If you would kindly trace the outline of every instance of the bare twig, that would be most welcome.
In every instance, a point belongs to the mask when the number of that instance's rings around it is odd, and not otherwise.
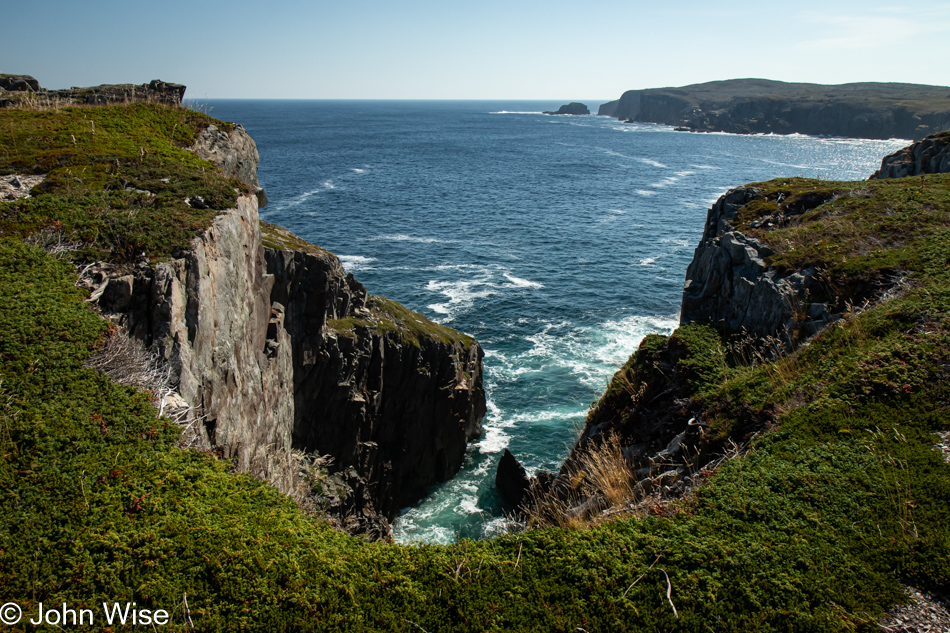
[[[672,588],[671,583],[666,571],[662,569],[659,570],[664,574],[667,582],[667,590],[666,597],[672,608],[675,616],[678,620],[678,614],[674,604],[671,599],[671,590]]]
[[[406,622],[414,626],[424,633],[429,633],[419,625],[407,619],[403,618],[402,621]]]
[[[629,592],[655,565],[659,561],[662,556],[658,555],[654,562],[650,566],[647,571],[640,575],[627,589],[622,596],[624,599]]]
[[[190,614],[190,610],[187,601],[187,595],[185,591],[183,594],[183,603],[185,610],[186,615],[190,628],[193,629],[195,628],[192,620]]]

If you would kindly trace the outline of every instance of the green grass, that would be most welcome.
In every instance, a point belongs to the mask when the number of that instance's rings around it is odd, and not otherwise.
[[[754,441],[752,453],[725,463],[693,499],[677,504],[664,516],[622,519],[584,530],[546,529],[447,546],[372,544],[337,533],[262,482],[231,471],[231,464],[205,452],[175,448],[179,429],[157,416],[147,394],[117,385],[82,365],[110,327],[87,309],[72,266],[20,241],[31,215],[11,214],[5,206],[0,256],[0,602],[17,601],[30,616],[39,602],[96,609],[102,601],[128,601],[172,612],[171,630],[188,630],[182,595],[198,630],[455,631],[869,631],[882,609],[899,598],[901,581],[929,590],[950,591],[950,467],[931,446],[934,430],[948,430],[950,323],[950,236],[939,220],[920,222],[908,215],[903,239],[897,225],[887,244],[913,283],[907,293],[832,328],[799,352],[775,362],[750,362],[729,351],[729,339],[706,325],[686,326],[669,337],[649,336],[611,384],[602,406],[626,406],[641,387],[660,394],[673,372],[687,401],[683,416],[700,410],[714,423],[709,442],[745,437],[756,414],[778,425]],[[363,327],[397,330],[405,336],[467,340],[376,297],[365,323],[336,322],[339,329]],[[930,176],[923,185],[936,218],[947,211],[947,178]],[[836,213],[879,213],[864,203],[875,198],[848,197]],[[895,181],[877,193],[896,206],[909,182]],[[162,165],[175,170],[177,142],[152,139],[169,152]],[[60,168],[59,192],[82,157],[72,157]],[[818,258],[823,250],[800,250],[786,265]],[[839,236],[818,216],[802,225]],[[278,245],[289,238],[264,226],[265,238]],[[854,183],[801,183],[843,191]],[[121,250],[97,237],[88,248]],[[143,105],[143,127],[152,116],[167,116]],[[93,198],[111,190],[84,183]],[[71,117],[96,116],[97,109],[78,109]],[[42,214],[61,213],[51,197]],[[10,137],[28,143],[17,124]],[[673,606],[666,600],[668,575]]]
[[[184,149],[194,143],[199,132],[213,123],[221,127],[227,125],[191,110],[151,104],[138,103],[98,107],[75,107],[38,111],[9,108],[0,110],[0,174],[46,174],[46,179],[34,189],[32,198],[0,202],[0,235],[23,238],[35,234],[54,234],[79,245],[76,258],[89,260],[106,259],[119,262],[167,256],[209,226],[220,210],[233,207],[238,193],[248,191],[246,186],[235,180],[223,177],[217,169]],[[209,208],[193,209],[184,199],[200,195]]]

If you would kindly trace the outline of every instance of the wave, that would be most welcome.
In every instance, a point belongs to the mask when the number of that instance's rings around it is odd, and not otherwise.
[[[432,237],[426,237],[414,236],[403,234],[387,234],[376,236],[370,239],[374,241],[401,241],[419,243],[453,243],[459,240],[449,240]]]
[[[338,257],[347,271],[351,273],[369,268],[369,264],[377,261],[377,258],[354,255],[339,255]]]
[[[668,168],[668,166],[664,164],[654,160],[645,158],[637,158],[638,161],[644,164],[659,168]]]
[[[442,316],[442,322],[450,322],[462,311],[470,309],[478,299],[483,299],[508,290],[531,290],[543,288],[544,284],[515,276],[510,272],[502,268],[474,267],[479,271],[475,276],[451,280],[443,280],[437,279],[429,280],[425,288],[429,292],[438,294],[449,300],[428,304],[427,307]],[[494,281],[499,271],[506,282]],[[452,265],[449,269],[456,268]]]

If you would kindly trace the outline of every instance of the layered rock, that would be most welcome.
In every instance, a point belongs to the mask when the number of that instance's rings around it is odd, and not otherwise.
[[[545,111],[544,114],[551,115],[588,115],[591,113],[585,104],[576,102],[572,102],[568,104],[560,106],[557,111]]]
[[[757,79],[741,79],[698,84],[677,88],[665,88],[627,91],[617,100],[601,105],[597,114],[632,121],[659,123],[696,131],[721,131],[733,133],[794,133],[862,138],[920,138],[950,128],[950,88],[909,84],[863,83],[836,85],[789,83]]]
[[[881,168],[868,178],[872,179],[898,178],[940,173],[950,173],[950,131],[946,131],[939,134],[933,135],[889,155],[882,160]]]

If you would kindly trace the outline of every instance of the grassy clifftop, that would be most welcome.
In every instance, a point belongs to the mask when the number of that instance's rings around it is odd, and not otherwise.
[[[0,110],[0,178],[16,175],[45,175],[28,198],[0,201],[0,235],[23,238],[33,235],[74,245],[79,257],[120,261],[167,256],[175,247],[185,247],[190,239],[209,226],[218,211],[234,206],[236,194],[248,190],[241,182],[223,177],[217,169],[185,149],[194,143],[198,134],[211,124],[226,125],[200,113],[181,108],[140,103],[99,107],[73,107],[39,111],[10,108]],[[200,197],[202,204],[185,202]]]
[[[900,268],[911,283],[897,299],[860,309],[798,353],[773,361],[729,358],[719,332],[697,325],[684,327],[669,339],[650,337],[624,370],[632,383],[650,378],[669,349],[686,375],[691,406],[710,412],[711,440],[742,436],[749,412],[768,411],[774,429],[758,438],[751,453],[726,462],[691,500],[587,529],[545,529],[447,546],[371,544],[335,532],[262,482],[231,472],[230,464],[208,453],[175,448],[179,429],[158,415],[147,393],[116,385],[84,365],[109,326],[87,309],[72,265],[22,241],[22,236],[51,228],[81,242],[89,255],[138,256],[103,237],[110,218],[142,218],[148,196],[115,185],[155,163],[167,174],[211,170],[179,149],[177,118],[198,116],[181,110],[159,115],[167,122],[152,128],[153,106],[125,110],[155,143],[116,141],[86,163],[82,151],[69,149],[92,118],[100,129],[99,109],[68,111],[78,128],[48,135],[68,159],[15,165],[5,142],[5,173],[61,173],[50,192],[0,206],[4,236],[0,241],[0,599],[19,603],[30,618],[40,603],[94,609],[96,630],[104,628],[101,602],[126,601],[172,614],[168,630],[197,630],[590,631],[866,631],[885,605],[899,598],[902,579],[929,590],[950,588],[950,468],[930,446],[947,424],[950,309],[950,240],[946,226],[948,179],[942,176],[891,182],[877,193],[883,218],[905,218],[904,239],[881,237],[887,258],[864,252],[860,270]],[[843,217],[871,198],[841,197],[811,219],[818,239],[832,229],[822,224]],[[27,146],[42,133],[24,134],[22,120],[0,119],[0,133]],[[850,191],[865,183],[794,182],[794,187]],[[235,182],[212,180],[206,195],[234,195]],[[160,256],[178,243],[142,240],[151,256]],[[619,380],[607,397],[631,398]],[[762,185],[769,191],[792,185],[775,182]]]

